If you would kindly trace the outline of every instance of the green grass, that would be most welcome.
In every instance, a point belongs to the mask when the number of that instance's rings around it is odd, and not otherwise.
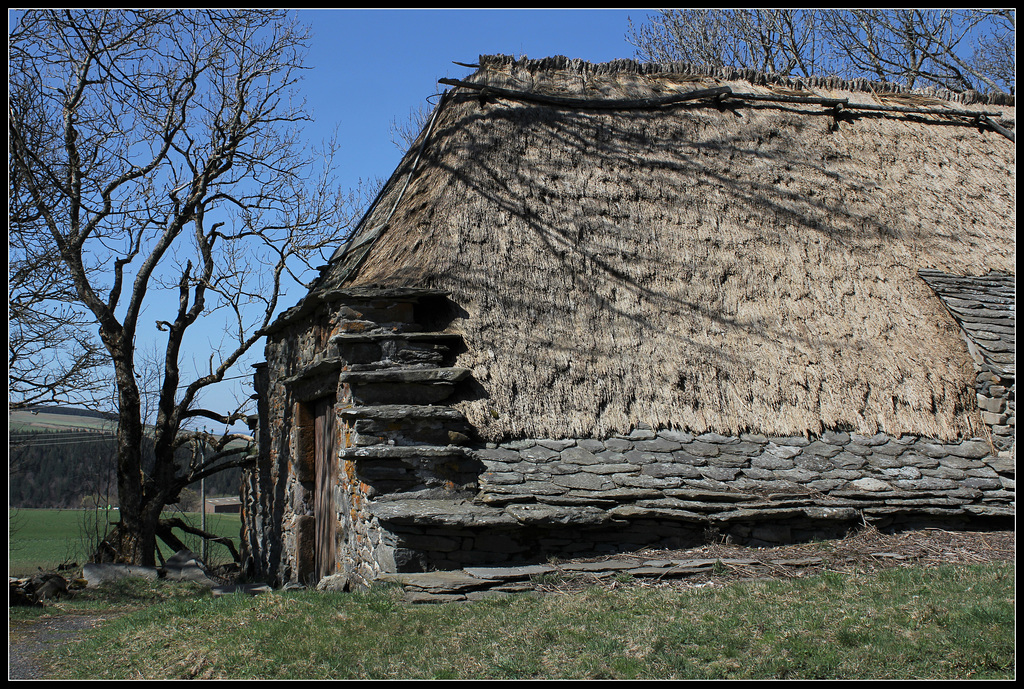
[[[386,587],[362,593],[275,592],[254,597],[164,596],[89,633],[84,642],[65,647],[54,658],[68,678],[461,679],[742,679],[1012,678],[1014,674],[1014,564],[899,568],[871,574],[838,574],[679,591],[634,587],[541,597],[525,594],[468,604],[410,606],[399,601],[399,590]]]
[[[80,565],[86,562],[89,549],[83,535],[85,526],[97,518],[115,521],[119,518],[116,509],[105,513],[88,510],[68,510],[12,509],[9,513],[9,576],[27,576],[39,570],[52,570],[61,564],[74,562]],[[238,544],[240,524],[239,514],[209,514],[207,518],[207,529],[221,536],[232,538]],[[210,544],[211,561],[215,564],[230,561],[230,555],[222,545]],[[200,547],[198,538],[190,536],[182,540],[196,553]],[[201,514],[185,513],[186,521],[195,526],[200,526]],[[166,557],[171,554],[168,548],[164,547],[163,552]]]

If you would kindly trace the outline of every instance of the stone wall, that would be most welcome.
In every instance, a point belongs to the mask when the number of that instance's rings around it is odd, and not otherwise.
[[[998,451],[1010,452],[1015,444],[1015,375],[1005,370],[996,370],[986,367],[978,372],[975,384],[979,409],[982,419],[990,428],[993,445]]]
[[[947,444],[921,437],[862,436],[843,432],[826,433],[820,438],[771,438],[750,434],[738,437],[640,429],[607,439],[523,440],[476,448],[470,453],[484,465],[474,499],[443,500],[399,492],[379,496],[371,512],[396,536],[395,551],[403,553],[398,572],[485,565],[539,562],[551,557],[576,557],[627,551],[649,546],[686,547],[721,538],[753,545],[768,545],[840,535],[867,522],[882,528],[921,525],[962,527],[1013,519],[1014,461],[997,453],[985,438]]]
[[[842,432],[830,432],[815,440],[802,437],[772,438],[749,434],[737,437],[639,429],[627,436],[617,436],[604,440],[550,440],[520,441],[489,447],[477,453],[487,468],[481,476],[481,501],[491,504],[533,500],[555,504],[583,504],[588,501],[672,504],[665,501],[689,499],[696,493],[729,495],[727,506],[703,507],[702,512],[729,510],[734,505],[769,497],[793,495],[815,496],[822,504],[862,509],[867,515],[883,514],[895,505],[917,505],[940,511],[983,513],[1013,500],[1013,461],[1008,457],[999,457],[988,440],[979,438],[953,444],[912,436],[894,438],[881,434],[868,437]]]

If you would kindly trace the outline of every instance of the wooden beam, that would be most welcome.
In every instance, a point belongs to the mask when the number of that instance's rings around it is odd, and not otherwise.
[[[442,78],[437,83],[480,91],[482,97],[491,96],[536,102],[549,105],[582,109],[634,109],[653,108],[672,105],[678,103],[731,94],[731,88],[727,86],[715,87],[657,98],[643,99],[609,99],[599,100],[584,98],[569,98],[522,92],[481,84],[452,79]]]

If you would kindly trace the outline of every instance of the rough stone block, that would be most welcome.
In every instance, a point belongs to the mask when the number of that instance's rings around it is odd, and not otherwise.
[[[105,563],[88,563],[83,566],[83,577],[88,588],[95,588],[109,582],[128,577],[137,577],[155,581],[160,577],[157,568]]]
[[[551,439],[539,439],[536,444],[558,452],[561,452],[576,445],[576,440],[572,439],[555,440]]]
[[[750,467],[741,469],[743,475],[756,480],[773,480],[775,477],[775,471],[769,469],[758,467]]]
[[[731,469],[724,467],[715,467],[709,466],[707,467],[700,467],[699,471],[701,476],[717,481],[731,481],[739,473],[739,469]]]
[[[1009,415],[1005,413],[994,413],[986,411],[981,411],[980,414],[983,421],[990,426],[997,425],[1004,425],[1009,418]]]
[[[586,473],[580,473],[561,476],[553,476],[551,480],[555,485],[573,489],[596,490],[601,490],[607,488],[613,488],[614,484],[605,477],[599,475]]]
[[[970,477],[963,480],[961,484],[967,487],[976,488],[983,490],[998,490],[1003,487],[1001,481],[997,478]]]
[[[549,448],[539,445],[529,448],[520,450],[520,456],[524,461],[537,462],[549,462],[559,457],[559,453]]]
[[[857,490],[872,492],[887,491],[893,489],[890,485],[883,481],[870,477],[866,477],[850,482],[850,487]]]
[[[658,437],[663,438],[667,440],[684,444],[694,441],[694,436],[690,433],[681,431],[665,429],[657,432]]]
[[[510,485],[524,483],[524,478],[523,474],[515,472],[492,472],[488,471],[483,473],[480,478],[482,483]]]
[[[670,452],[681,449],[683,445],[682,443],[668,440],[664,438],[657,437],[649,440],[641,440],[634,443],[634,449],[643,452]]]
[[[817,439],[804,447],[802,452],[803,456],[812,455],[829,458],[838,454],[843,450],[842,446],[828,444]]]
[[[798,483],[805,483],[820,477],[820,473],[797,467],[799,468],[783,470],[778,470],[774,472],[776,477]]]
[[[844,451],[836,455],[830,459],[833,466],[842,469],[858,469],[864,466],[867,461],[864,455],[855,454],[848,451]],[[856,446],[848,445],[848,449]],[[868,451],[865,455],[870,454]]]
[[[761,458],[773,457],[786,460],[798,456],[801,452],[801,448],[797,446],[785,445],[781,445],[773,441],[768,444]]]
[[[966,458],[981,458],[993,453],[991,446],[987,441],[981,440],[968,440],[954,446],[949,446],[949,450],[950,454]]]
[[[804,453],[799,456],[794,458],[794,462],[797,468],[820,474],[833,468],[833,462],[825,455]]]
[[[851,438],[849,433],[841,431],[828,431],[822,432],[820,440],[831,445],[845,445],[850,442]]]
[[[682,484],[682,478],[678,476],[670,476],[658,477],[651,475],[628,474],[622,473],[620,474],[613,474],[609,476],[610,480],[618,486],[625,487],[648,488],[672,488],[677,487]]]
[[[599,458],[591,451],[581,446],[567,448],[561,452],[561,460],[568,463],[588,465],[592,465],[600,463]]]
[[[641,470],[641,474],[651,476],[656,478],[671,477],[677,477],[696,478],[702,475],[698,468],[686,463],[654,463],[644,465]]]
[[[631,451],[634,447],[634,443],[624,438],[614,437],[615,438],[610,438],[604,441],[604,445],[607,450],[615,452],[626,452]]]
[[[484,461],[497,461],[510,463],[519,461],[520,459],[518,452],[505,448],[489,448],[476,451],[477,457]]]
[[[751,466],[755,468],[774,470],[782,470],[794,468],[795,464],[792,459],[771,455],[766,453],[760,457],[754,458],[751,462]]]
[[[708,463],[714,466],[725,468],[740,468],[747,467],[750,463],[752,457],[745,455],[736,455],[731,453],[732,447],[730,445],[728,453],[724,453],[709,459]]]
[[[888,479],[893,479],[912,480],[920,478],[923,474],[917,468],[910,466],[902,466],[900,467],[895,467],[882,469],[881,473]]]
[[[875,446],[885,444],[890,440],[890,436],[884,433],[878,433],[872,436],[867,436],[855,433],[850,434],[851,442],[867,446]]]
[[[696,440],[684,446],[685,452],[701,457],[714,457],[721,453],[721,448],[715,444]]]

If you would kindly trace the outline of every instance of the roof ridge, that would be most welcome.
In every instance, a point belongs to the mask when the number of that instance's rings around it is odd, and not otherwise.
[[[955,92],[941,87],[930,87],[911,89],[899,84],[862,78],[846,79],[835,76],[792,77],[753,69],[699,65],[681,62],[643,62],[631,59],[618,59],[602,63],[592,63],[582,59],[557,56],[535,59],[498,54],[494,55],[480,55],[478,64],[481,70],[519,69],[534,73],[559,70],[595,75],[628,74],[645,75],[668,74],[742,81],[761,86],[779,86],[797,89],[809,89],[818,88],[871,93],[878,95],[921,96],[966,104],[1015,105],[1015,96],[1001,93],[985,94],[975,91]]]

